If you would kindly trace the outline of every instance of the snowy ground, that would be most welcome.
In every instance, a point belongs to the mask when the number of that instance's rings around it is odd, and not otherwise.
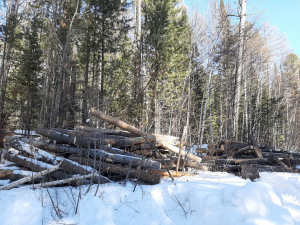
[[[226,173],[201,172],[195,177],[183,177],[173,182],[164,179],[161,184],[152,186],[148,185],[138,186],[133,193],[133,184],[129,182],[126,187],[117,183],[101,186],[96,194],[96,185],[87,193],[87,186],[82,187],[77,213],[75,214],[80,189],[67,187],[61,188],[38,189],[34,190],[30,186],[0,192],[0,220],[2,225],[12,225],[69,224],[87,225],[100,224],[104,225],[121,224],[139,225],[146,224],[156,225],[161,224],[167,225],[172,224],[228,225],[236,224],[283,225],[300,225],[300,175],[283,173],[261,173],[261,178],[254,183]],[[8,181],[0,181],[0,184],[5,185]]]

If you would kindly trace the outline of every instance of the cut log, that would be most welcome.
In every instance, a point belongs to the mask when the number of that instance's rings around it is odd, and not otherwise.
[[[111,162],[129,165],[130,163],[132,167],[144,166],[142,167],[147,168],[160,169],[161,167],[161,163],[150,159],[146,159],[142,160],[143,159],[139,157],[135,157],[124,155],[114,154],[108,153],[102,150],[91,150],[92,154],[89,156],[95,156],[96,154],[97,159],[101,159],[103,161]]]
[[[242,167],[241,174],[243,179],[249,179],[253,181],[254,179],[259,178],[259,173],[262,172],[298,172],[300,171],[296,169],[292,170],[290,169],[288,170],[283,167],[279,166],[258,165],[256,164],[243,164]]]
[[[4,169],[0,169],[0,179],[10,179],[11,175],[12,177],[13,171],[14,170]]]
[[[196,162],[201,162],[202,160],[201,158],[190,153],[185,152],[187,151],[182,150],[181,152],[181,156],[182,155],[186,157],[191,160],[195,161]],[[168,143],[163,141],[158,141],[161,143],[162,147],[163,147],[169,150],[178,154],[179,154],[179,148],[169,144]]]
[[[58,170],[59,169],[61,164],[63,161],[58,165],[56,166],[45,170],[31,176],[29,176],[15,182],[9,184],[2,187],[0,187],[0,190],[9,190],[17,186],[31,181],[36,178],[46,175]]]
[[[254,136],[251,134],[249,134],[249,140],[250,140],[252,145],[254,148],[254,150],[258,158],[263,158],[261,151],[256,141]]]
[[[287,170],[288,170],[291,168],[286,165],[276,157],[275,156],[271,156],[267,158],[272,162],[274,162],[279,165],[283,167]]]
[[[102,129],[95,129],[91,127],[81,126],[77,126],[76,125],[75,130],[87,132],[98,134],[99,134],[116,135],[126,137],[136,137],[141,135],[135,135],[129,132],[125,131],[118,130]]]
[[[112,139],[89,138],[77,137],[70,136],[66,134],[64,134],[48,129],[40,127],[38,127],[36,132],[39,134],[58,141],[60,142],[74,146],[83,147],[89,146],[92,148],[97,148],[97,146],[105,145],[114,143],[114,140]],[[96,145],[96,146],[93,145],[97,144]]]
[[[174,160],[172,159],[164,159],[165,162],[168,167],[173,167],[174,165]],[[161,159],[155,159],[153,160],[162,164],[163,160]]]
[[[183,163],[185,167],[189,168],[193,168],[199,170],[205,171],[209,171],[209,165],[205,164],[207,163],[201,163],[188,161],[184,163],[182,162],[180,162],[180,165],[183,166]]]
[[[239,165],[231,165],[215,164],[217,165],[213,165],[209,167],[209,170],[215,172],[217,171],[231,173],[237,173],[241,171],[241,166]]]
[[[132,166],[135,167],[141,166],[142,160],[143,159],[139,157],[135,157],[127,155],[114,154],[108,153],[103,150],[91,150],[83,152],[82,151],[83,155],[86,155],[95,156],[103,161],[126,164],[129,165],[131,161]],[[57,157],[56,157],[46,152],[39,149],[36,149],[33,151],[30,150],[30,145],[24,143],[23,145],[18,142],[20,142],[19,140],[15,140],[13,144],[19,150],[25,150],[27,153],[32,154],[36,157],[35,158],[39,159],[43,161],[43,157],[47,156],[45,161],[50,160],[50,164],[56,164],[51,161],[56,160]],[[148,159],[144,159],[143,163],[143,167],[147,168],[160,169],[162,165],[158,162]],[[83,175],[88,173],[82,173],[82,170],[76,172]],[[65,168],[69,170],[66,171],[70,172],[70,166],[69,166]],[[65,166],[63,163],[62,167],[64,170]],[[21,140],[26,141],[26,138]],[[22,148],[18,146],[23,146],[23,148]],[[58,160],[61,160],[60,156]],[[68,160],[65,161],[68,162]],[[51,150],[53,149],[48,149]]]
[[[167,170],[156,170],[151,169],[147,170],[149,172],[147,173],[154,174],[160,175],[165,177],[169,176],[169,174]],[[170,170],[170,172],[173,177],[188,176],[194,176],[194,174],[185,172],[178,171],[177,173],[175,170]]]
[[[90,112],[92,115],[109,123],[119,127],[134,134],[138,136],[145,137],[149,142],[151,141],[155,141],[156,139],[156,137],[154,135],[148,134],[147,133],[128,124],[118,119],[108,115],[100,111],[95,109],[91,109]]]
[[[222,159],[226,159],[226,157],[222,156],[205,156],[203,157],[202,158],[202,162],[206,162],[210,160]]]
[[[254,149],[252,145],[248,145],[250,146],[247,146],[243,148],[242,148],[235,152],[233,157],[237,157],[238,155],[243,153],[249,150],[253,150]]]
[[[206,148],[196,148],[195,151],[197,153],[207,153],[208,151],[208,149]]]
[[[79,186],[82,180],[89,179],[95,177],[95,179],[100,179],[99,183],[102,184],[107,183],[111,183],[113,182],[109,180],[105,177],[100,176],[97,174],[89,174],[87,175],[81,176],[77,176],[61,180],[55,181],[50,182],[42,183],[35,185],[35,188],[47,187],[51,187],[59,185],[62,185],[68,183],[68,184],[77,183],[76,187],[77,186]]]
[[[53,166],[49,164],[39,161],[35,159],[31,159],[26,157],[13,154],[9,152],[8,152],[4,154],[4,159],[15,163],[20,166],[30,169],[33,171],[38,172],[40,172],[47,169],[51,169]],[[51,177],[55,178],[56,179],[64,179],[71,176],[60,170],[59,170],[52,173],[51,172]]]
[[[124,137],[122,136],[111,135],[103,134],[98,134],[89,132],[85,132],[74,130],[70,130],[59,128],[52,128],[49,130],[53,130],[60,133],[70,135],[68,136],[78,137],[91,138],[108,139],[124,139]]]
[[[93,172],[93,169],[89,167],[84,167],[78,164],[67,159],[63,159],[62,157],[55,156],[49,153],[37,148],[31,147],[31,145],[27,144],[30,140],[26,138],[21,138],[23,139],[11,141],[13,142],[10,143],[19,150],[23,152],[25,152],[31,155],[36,159],[53,165],[57,165],[61,162],[64,161],[61,165],[61,169],[67,172],[72,174],[76,174],[85,175]]]
[[[78,154],[80,155],[84,153],[84,154],[88,154],[83,152],[87,152],[87,150],[70,146],[64,145],[49,144],[49,143],[37,141],[31,141],[30,143],[34,146],[38,148],[46,149],[51,151],[55,151],[59,153]],[[136,158],[136,155],[125,151],[120,149],[109,147],[111,146],[101,146],[101,150],[103,150],[113,154],[119,154],[124,155],[135,156]]]
[[[128,146],[132,146],[136,144],[146,143],[144,142],[146,141],[144,137],[129,138],[119,139],[115,139],[95,138],[90,138],[76,137],[65,134],[60,133],[56,131],[44,128],[39,127],[37,130],[37,134],[38,133],[49,138],[51,138],[67,144],[73,145],[81,147],[84,147],[89,145],[91,148],[97,148],[97,146],[104,145],[122,146],[123,147]],[[94,146],[94,143],[96,143],[96,146]]]
[[[10,181],[12,182],[22,179],[28,176],[32,176],[32,175],[36,174],[36,172],[20,170],[14,170],[12,176],[11,174]],[[35,183],[33,184],[44,182],[48,182],[52,180],[53,179],[48,176],[43,176],[45,177],[40,177],[35,179],[30,182],[33,183]]]
[[[100,166],[100,170],[106,174],[113,179],[113,177],[125,178],[129,170],[127,165],[127,167],[119,165],[106,163],[105,162],[101,162],[97,160],[96,163],[97,169],[98,171]],[[146,182],[150,184],[156,184],[160,183],[161,179],[161,176],[156,174],[150,174],[144,171],[135,169],[130,169],[130,171],[128,177],[132,179],[136,179],[139,174],[139,179]],[[72,155],[68,158],[71,160],[80,163],[84,165],[92,166],[94,165],[94,161],[93,159],[83,158],[73,155]]]

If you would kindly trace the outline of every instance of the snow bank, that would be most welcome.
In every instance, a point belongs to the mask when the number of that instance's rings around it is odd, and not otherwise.
[[[194,177],[182,177],[173,182],[164,179],[161,184],[150,186],[137,186],[133,193],[134,184],[128,182],[126,187],[116,184],[102,185],[99,189],[95,197],[96,185],[86,194],[87,186],[83,186],[76,216],[75,212],[80,189],[67,187],[63,188],[48,188],[50,195],[55,204],[55,208],[45,188],[33,190],[27,187],[0,192],[0,212],[1,224],[5,225],[12,224],[24,225],[55,224],[59,223],[84,225],[99,224],[107,225],[114,224],[129,224],[134,225],[149,224],[154,225],[162,224],[166,225],[177,224],[224,225],[240,224],[245,225],[289,225],[297,222],[297,218],[293,220],[289,209],[282,206],[285,199],[281,197],[282,189],[277,189],[269,183],[276,182],[269,176],[269,182],[258,181],[253,183],[226,173],[218,173],[204,172]],[[293,177],[290,181],[293,187],[287,191],[295,195],[299,183]],[[58,211],[60,215],[55,212]]]
[[[263,182],[271,184],[277,189],[279,193],[282,197],[283,202],[283,206],[288,209],[293,218],[294,222],[295,225],[300,225],[300,174],[284,173],[274,173],[262,172],[264,173],[260,173],[260,178],[256,180],[259,182]]]

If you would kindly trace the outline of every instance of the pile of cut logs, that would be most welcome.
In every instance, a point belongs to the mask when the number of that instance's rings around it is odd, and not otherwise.
[[[255,137],[250,134],[249,137],[250,143],[244,143],[235,141],[223,140],[219,140],[216,145],[208,145],[208,148],[200,148],[196,149],[196,153],[206,157],[202,157],[204,163],[212,165],[215,171],[219,171],[222,170],[239,175],[246,179],[248,178],[253,180],[259,177],[259,172],[283,172],[300,173],[300,153],[286,151],[270,147],[263,143],[256,142]]]
[[[189,172],[184,172],[182,168],[190,166],[202,169],[201,158],[189,153],[182,147],[184,143],[176,137],[163,135],[148,134],[124,122],[103,113],[97,110],[93,109],[91,111],[92,115],[124,130],[94,129],[90,127],[78,126],[73,130],[69,130],[58,128],[47,129],[40,126],[36,131],[36,137],[26,138],[21,135],[9,136],[5,136],[4,142],[7,146],[7,151],[3,154],[4,159],[15,165],[14,167],[6,166],[4,170],[0,168],[0,179],[9,178],[16,183],[14,187],[26,183],[36,183],[35,187],[40,187],[60,185],[64,184],[77,185],[84,183],[94,183],[98,184],[124,181],[125,183],[129,179],[137,181],[144,184],[156,184],[160,183],[162,177],[166,177],[191,176],[194,174]],[[178,157],[170,158],[167,155],[171,152],[182,155],[182,158]],[[179,167],[175,172],[177,162]],[[4,185],[0,190],[7,188]]]
[[[274,171],[299,172],[296,166],[300,161],[300,154],[274,150],[261,143],[256,142],[254,136],[250,135],[251,143],[243,143],[225,140],[221,140],[215,145],[210,145],[204,149],[196,149],[197,155],[190,153],[190,149],[183,140],[177,137],[147,133],[113,117],[91,108],[91,115],[97,118],[122,129],[123,130],[97,129],[90,127],[78,126],[73,130],[54,128],[49,129],[40,127],[36,130],[37,135],[26,139],[23,135],[5,136],[4,142],[7,146],[7,150],[3,155],[4,159],[8,161],[4,168],[0,168],[0,179],[11,179],[11,184],[0,187],[0,190],[5,190],[25,184],[33,184],[37,187],[45,187],[61,185],[101,184],[115,182],[126,183],[128,179],[144,184],[159,184],[162,177],[170,177],[173,181],[173,177],[194,175],[197,170],[212,171],[224,171],[240,175],[244,178],[256,179],[260,171]]]

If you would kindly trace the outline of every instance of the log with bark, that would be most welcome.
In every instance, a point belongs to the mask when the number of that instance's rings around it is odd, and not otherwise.
[[[136,144],[141,144],[146,142],[146,140],[144,137],[140,137],[119,139],[95,138],[88,138],[72,136],[65,134],[60,133],[56,131],[40,127],[37,129],[37,133],[38,133],[49,138],[54,139],[61,142],[75,146],[82,147],[90,146],[90,148],[97,148],[98,146],[105,145],[111,145],[120,147],[131,146],[135,145]],[[149,141],[153,141],[148,139],[147,139]]]
[[[50,129],[63,134],[68,134],[66,135],[77,137],[92,138],[109,139],[123,139],[126,137],[114,135],[100,134],[93,133],[89,132],[84,132],[76,130],[70,130],[59,128],[50,128]]]
[[[12,175],[14,170],[6,169],[0,169],[0,179],[10,179],[10,178]]]
[[[117,130],[105,129],[95,129],[91,127],[83,126],[77,126],[76,125],[75,130],[87,132],[92,133],[99,134],[114,135],[126,137],[138,137],[141,135],[136,135],[126,131]]]
[[[78,148],[71,146],[66,145],[50,144],[46,142],[36,141],[30,141],[30,145],[31,144],[35,147],[45,149],[59,153],[76,154],[88,154],[88,152],[89,150],[81,148]],[[113,154],[118,154],[132,156],[136,157],[136,155],[125,151],[120,149],[115,148],[108,146],[102,145],[104,146],[100,146],[100,149]]]
[[[32,176],[28,176],[15,182],[9,184],[2,187],[0,187],[0,190],[9,190],[13,188],[18,186],[19,185],[29,182],[36,178],[46,175],[58,170],[59,169],[61,164],[63,161],[60,164],[51,168],[49,168],[33,175]]]
[[[40,172],[44,170],[49,169],[53,167],[54,166],[37,160],[18,155],[13,154],[9,152],[8,152],[4,154],[4,159],[15,163],[20,166],[27,168],[35,172]],[[59,170],[52,173],[51,172],[51,177],[55,178],[56,179],[64,179],[70,177],[71,177],[71,175],[64,172],[65,171]]]
[[[149,172],[147,173],[160,175],[164,177],[170,176],[169,175],[168,171],[163,169],[159,170],[150,169],[146,171],[148,171]],[[189,176],[194,176],[194,174],[186,172],[182,172],[180,171],[176,172],[175,170],[170,170],[171,175],[174,177]]]
[[[100,179],[99,183],[102,184],[108,183],[112,183],[113,182],[107,179],[107,178],[105,179],[97,174],[90,174],[81,176],[76,176],[69,178],[68,178],[61,180],[53,181],[49,182],[45,182],[35,185],[35,188],[47,187],[51,187],[59,185],[67,184],[71,184],[72,186],[75,182],[75,186],[79,186],[80,185],[82,180],[94,178],[94,180]]]
[[[129,155],[125,155],[115,154],[109,153],[103,150],[96,150],[92,149],[90,150],[83,151],[82,150],[81,155],[88,156],[88,155],[92,157],[95,156],[103,161],[118,163],[126,164],[128,165],[131,163],[132,166],[135,167],[141,166],[142,160],[142,158]],[[25,143],[20,145],[20,140],[14,140],[11,144],[19,150],[25,151],[30,154],[35,154],[35,157],[43,161],[51,160],[50,161],[50,163],[53,164],[52,160],[57,160],[54,156],[46,152],[39,149],[36,149],[33,151],[28,150],[31,146]],[[162,165],[158,162],[150,159],[144,159],[143,162],[143,167],[147,168],[160,169]],[[20,139],[24,141],[30,141],[27,139]],[[62,165],[63,170],[64,169],[66,165]],[[69,166],[65,168],[70,170]],[[47,155],[46,159],[42,159]],[[82,171],[78,171],[80,175]],[[49,150],[53,150],[51,147]],[[21,147],[19,146],[23,146],[23,148]],[[68,162],[68,160],[65,161]]]
[[[250,140],[256,154],[258,158],[263,158],[261,151],[258,144],[255,139],[255,137],[251,134],[249,134],[249,140]]]
[[[115,177],[120,178],[125,178],[128,173],[128,178],[135,179],[139,176],[139,179],[146,182],[150,184],[156,184],[160,183],[161,179],[161,176],[156,174],[149,174],[149,173],[142,170],[132,169],[129,170],[128,166],[122,166],[120,165],[107,163],[97,160],[96,163],[96,169],[99,170],[107,175],[112,179]],[[93,166],[94,164],[94,160],[92,159],[79,157],[79,156],[72,155],[68,158],[71,160],[79,163],[84,165]]]
[[[281,166],[260,165],[255,164],[245,164],[241,166],[243,167],[242,168],[241,172],[242,178],[247,179],[249,179],[253,181],[254,179],[259,178],[259,173],[262,172],[295,172],[299,173],[300,172],[299,169],[287,169]]]

